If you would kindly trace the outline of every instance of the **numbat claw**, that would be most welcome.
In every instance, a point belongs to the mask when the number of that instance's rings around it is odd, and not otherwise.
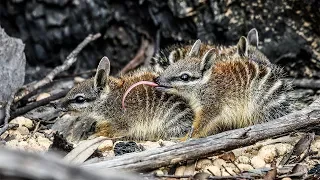
[[[150,81],[140,81],[130,86],[126,91],[123,96],[122,101],[122,108],[125,109],[126,109],[125,106],[125,99],[126,97],[132,89],[139,85],[146,85],[154,87],[156,87],[159,85],[155,83]]]

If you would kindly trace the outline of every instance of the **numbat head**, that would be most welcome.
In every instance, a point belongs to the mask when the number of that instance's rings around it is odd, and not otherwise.
[[[291,88],[289,84],[283,80],[283,74],[280,68],[270,63],[268,60],[256,47],[258,43],[258,32],[254,29],[248,33],[248,38],[241,37],[237,45],[233,48],[219,48],[215,47],[207,51],[203,56],[199,56],[200,48],[200,40],[195,43],[186,57],[169,65],[155,81],[158,85],[158,89],[187,98],[196,115],[193,125],[195,130],[193,136],[204,136],[231,129],[244,127],[258,122],[265,121],[275,118],[287,113],[288,109],[288,100],[284,92]]]
[[[116,78],[109,76],[110,68],[110,61],[104,56],[99,65],[95,77],[85,81],[72,88],[65,98],[62,101],[62,106],[68,110],[81,112],[80,119],[93,119],[97,122],[96,129],[97,135],[101,135],[109,137],[113,137],[124,136],[129,139],[140,140],[145,140],[168,139],[172,137],[180,137],[187,134],[191,127],[194,114],[192,110],[185,99],[175,95],[171,95],[166,93],[157,91],[153,88],[145,85],[138,86],[132,90],[126,99],[126,110],[123,109],[121,99],[130,86],[140,81],[151,81],[157,76],[150,72],[138,71],[131,74]],[[74,136],[80,136],[78,133]]]

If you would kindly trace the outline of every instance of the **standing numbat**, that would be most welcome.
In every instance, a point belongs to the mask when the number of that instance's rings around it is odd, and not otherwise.
[[[291,89],[290,82],[285,81],[282,69],[272,63],[257,49],[258,41],[258,34],[255,28],[248,32],[248,37],[241,37],[237,45],[230,48],[209,46],[207,45],[201,46],[200,40],[196,41],[188,53],[178,60],[170,60],[168,65],[155,80],[158,85],[156,89],[186,98],[195,113],[195,118],[193,122],[193,130],[192,137],[201,137],[232,129],[239,128],[274,119],[290,112],[289,104],[290,100],[285,93]],[[171,59],[180,55],[179,50],[170,54]]]

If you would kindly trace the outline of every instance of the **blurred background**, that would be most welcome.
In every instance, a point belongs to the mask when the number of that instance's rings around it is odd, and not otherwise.
[[[88,45],[80,54],[75,66],[70,69],[71,73],[80,72],[89,69],[94,69],[103,55],[108,56],[113,67],[111,73],[116,73],[135,57],[141,47],[145,46],[149,47],[149,53],[153,55],[163,48],[176,43],[184,43],[198,38],[206,42],[224,45],[234,45],[242,35],[246,35],[251,28],[257,28],[260,40],[259,48],[269,57],[271,61],[280,65],[293,77],[311,77],[320,78],[320,0],[314,0],[303,1],[291,0],[284,1],[278,0],[239,1],[235,0],[169,0],[165,1],[145,0],[59,0],[0,0],[0,24],[5,30],[8,35],[20,38],[26,44],[25,49],[27,62],[26,77],[26,83],[44,76],[50,69],[62,63],[66,57],[88,34],[101,32],[102,37]]]

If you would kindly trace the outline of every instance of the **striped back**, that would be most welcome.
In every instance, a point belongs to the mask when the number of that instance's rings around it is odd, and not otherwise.
[[[126,90],[135,83],[141,81],[151,81],[156,77],[153,73],[141,71],[137,71],[129,75],[126,75],[119,78],[110,78],[108,85],[108,91],[102,94],[100,99],[92,106],[88,108],[86,113],[95,114],[101,114],[104,116],[98,119],[98,135],[111,136],[126,136],[128,139],[145,140],[168,139],[172,137],[180,137],[186,135],[190,130],[193,118],[193,111],[186,100],[178,96],[157,91],[152,87],[141,85],[133,89],[128,95],[126,99],[126,110],[122,109],[121,104],[121,99]]]

